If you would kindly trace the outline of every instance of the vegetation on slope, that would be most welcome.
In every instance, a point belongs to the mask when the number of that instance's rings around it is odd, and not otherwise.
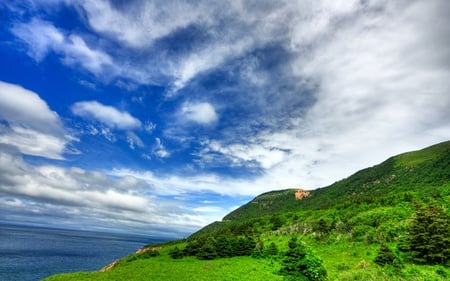
[[[293,189],[265,193],[225,217],[222,222],[215,222],[182,241],[173,241],[164,245],[159,255],[155,254],[144,256],[135,254],[125,258],[115,267],[103,273],[82,273],[54,276],[48,280],[140,280],[144,277],[151,280],[250,280],[350,280],[448,280],[450,276],[450,209],[450,141],[420,151],[407,153],[389,159],[379,165],[358,172],[351,176],[328,187],[313,191],[310,196],[296,201]]]

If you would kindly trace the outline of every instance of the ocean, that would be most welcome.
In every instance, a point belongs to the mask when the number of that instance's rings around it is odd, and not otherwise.
[[[159,242],[165,239],[153,239],[142,236],[118,234],[111,234],[81,231],[48,229],[44,228],[0,225],[0,281],[32,281],[39,280],[53,274],[70,272],[87,271],[96,271],[115,260],[134,252],[146,244]]]

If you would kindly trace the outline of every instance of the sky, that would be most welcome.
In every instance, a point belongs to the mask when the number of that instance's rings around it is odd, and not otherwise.
[[[0,222],[55,227],[141,234],[156,237],[181,238],[222,217],[259,194],[273,190],[300,187],[309,190],[326,186],[399,153],[419,149],[450,139],[450,2],[446,0],[372,0],[206,1],[142,0],[125,1],[13,0],[0,3]]]

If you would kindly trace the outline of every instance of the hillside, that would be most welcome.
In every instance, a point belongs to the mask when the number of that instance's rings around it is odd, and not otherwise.
[[[413,192],[423,185],[430,184],[431,186],[442,185],[450,180],[450,141],[417,151],[405,153],[391,158],[378,165],[360,171],[347,178],[326,187],[311,191],[312,195],[297,202],[294,195],[297,189],[291,189],[268,192],[260,195],[248,203],[225,216],[223,220],[234,220],[254,218],[263,215],[270,215],[290,211],[332,208],[349,202],[368,202],[387,197],[395,191],[397,197],[399,192]]]
[[[68,274],[51,277],[47,280],[140,280],[144,277],[153,280],[421,280],[448,280],[450,276],[450,209],[450,142],[445,142],[424,149],[392,157],[380,164],[360,171],[329,186],[312,191],[307,197],[296,201],[294,188],[264,193],[226,216],[222,221],[208,225],[185,240],[156,245],[150,245],[144,253],[131,255],[119,261],[116,266],[105,272]]]

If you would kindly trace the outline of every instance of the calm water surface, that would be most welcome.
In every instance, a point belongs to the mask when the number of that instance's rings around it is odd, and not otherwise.
[[[28,227],[8,226],[0,226],[0,280],[15,281],[39,280],[50,275],[58,273],[84,271],[97,271],[114,260],[134,252],[141,247],[147,244],[161,241],[165,239],[153,239],[141,236],[99,233],[67,230],[60,230]]]

